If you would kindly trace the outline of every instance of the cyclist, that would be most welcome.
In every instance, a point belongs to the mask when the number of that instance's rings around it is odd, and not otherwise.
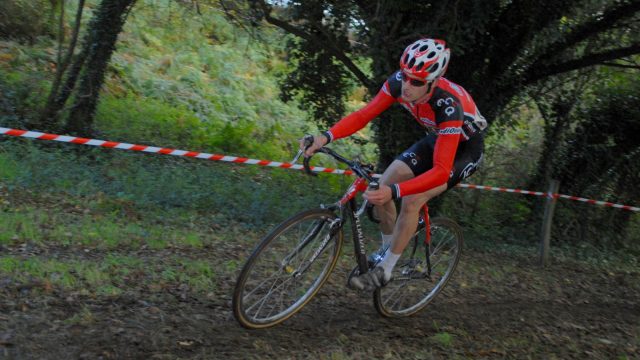
[[[483,157],[483,131],[488,124],[479,112],[472,98],[465,89],[443,77],[449,63],[450,51],[443,40],[423,38],[409,45],[404,51],[400,59],[400,68],[387,79],[378,93],[365,107],[344,117],[327,131],[314,137],[314,142],[305,152],[305,156],[310,156],[317,150],[332,141],[349,136],[359,130],[393,104],[398,103],[410,112],[416,120],[428,130],[426,136],[401,153],[390,165],[382,175],[379,189],[366,191],[364,197],[375,206],[381,221],[382,247],[377,252],[375,268],[367,273],[350,279],[350,285],[361,290],[372,290],[389,282],[393,268],[417,228],[420,209],[424,203],[451,188],[476,171]],[[402,198],[402,208],[396,218],[396,211],[393,199]]]

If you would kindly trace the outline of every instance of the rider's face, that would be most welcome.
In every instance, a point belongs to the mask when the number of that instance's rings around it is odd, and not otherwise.
[[[409,74],[402,72],[402,97],[404,101],[412,102],[417,100],[427,95],[427,93],[430,87],[424,80]]]

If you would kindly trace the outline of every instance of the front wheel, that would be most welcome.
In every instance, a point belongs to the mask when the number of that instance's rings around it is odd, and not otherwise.
[[[425,226],[420,226],[405,249],[393,270],[391,281],[384,287],[377,289],[374,293],[374,302],[377,312],[386,317],[401,317],[413,315],[428,305],[433,299],[445,286],[450,279],[458,263],[461,254],[463,243],[462,229],[452,220],[445,218],[433,218],[431,222],[431,241],[427,252],[425,241],[426,237]]]
[[[310,301],[327,279],[337,262],[343,239],[342,225],[339,218],[331,211],[322,209],[314,209],[297,214],[279,225],[261,241],[247,261],[238,278],[233,296],[233,306],[234,316],[243,327],[254,329],[265,328],[278,324],[292,316]]]

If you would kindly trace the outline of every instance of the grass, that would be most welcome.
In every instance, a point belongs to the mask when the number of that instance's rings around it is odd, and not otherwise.
[[[85,182],[86,192],[79,194],[63,191],[67,187],[48,183],[45,175],[56,169],[36,169],[47,164],[35,161],[36,155],[59,156],[32,147],[34,160],[15,170],[14,178],[2,179],[0,190],[0,244],[13,250],[0,258],[0,276],[17,284],[39,281],[52,288],[79,291],[96,296],[117,296],[140,285],[154,291],[164,291],[168,288],[185,289],[205,294],[210,293],[222,278],[233,277],[243,262],[244,257],[273,224],[309,204],[308,197],[331,199],[329,189],[318,188],[313,194],[303,191],[318,179],[302,178],[306,181],[282,189],[283,197],[260,195],[267,205],[257,200],[249,212],[229,207],[229,196],[255,196],[244,190],[244,195],[220,191],[220,199],[205,206],[200,204],[168,205],[156,198],[157,190],[152,188],[164,180],[147,179],[142,183],[136,183],[135,191],[88,193],[102,183]],[[460,287],[474,287],[489,281],[497,284],[513,282],[513,275],[519,265],[514,263],[487,267],[490,256],[538,257],[536,247],[519,244],[497,244],[473,240],[467,251],[486,253],[485,256],[467,258],[459,264]],[[573,248],[554,247],[551,254],[560,261],[569,261],[571,252],[581,251],[580,261],[595,267],[634,271],[635,257],[611,252],[604,254],[591,247]],[[280,178],[269,169],[237,169],[231,176],[243,183],[235,184],[237,192],[255,182],[289,183],[295,174]],[[121,167],[109,170],[110,185],[123,190],[131,179],[128,173],[133,158],[116,156],[104,158],[97,157],[94,167],[107,169],[108,165],[119,162]],[[533,270],[519,273],[530,287],[545,287],[545,272]],[[197,181],[219,179],[203,173],[200,178],[194,176],[193,183],[181,181],[161,185],[178,193],[191,187]],[[447,331],[439,331],[430,341],[445,349],[456,339]],[[32,249],[46,248],[58,254],[59,258],[27,254]],[[174,171],[205,170],[191,164],[170,163]],[[271,206],[278,207],[281,215],[269,211]],[[28,172],[34,175],[28,180],[24,180]],[[18,155],[5,153],[5,159]],[[348,240],[344,252],[350,253]],[[241,201],[245,206],[251,202]]]
[[[434,336],[429,337],[429,340],[432,344],[446,348],[451,348],[453,345],[454,340],[454,336],[451,334],[447,332],[442,332],[432,335]]]
[[[41,219],[37,219],[42,216],[38,210],[34,209],[30,209],[22,213],[7,213],[0,217],[0,228],[4,230],[0,234],[0,245],[10,244],[14,242],[25,241],[40,243],[42,242],[42,233],[38,231],[37,224],[41,223]],[[46,219],[42,219],[42,222],[46,222]]]
[[[187,285],[189,290],[199,293],[207,293],[215,290],[218,276],[216,261],[186,259],[179,256],[173,256],[168,258],[156,257],[150,257],[143,259],[133,259],[126,257],[116,257],[110,256],[100,260],[56,260],[39,257],[26,258],[18,255],[8,255],[0,257],[0,276],[6,279],[10,279],[17,284],[41,283],[47,288],[62,290],[84,290],[90,294],[111,296],[118,295],[125,289],[137,286],[147,287],[152,290],[160,290],[170,287],[178,288]],[[225,274],[226,270],[222,267],[221,273]]]
[[[113,212],[113,206],[104,207],[97,203],[104,203],[104,195],[91,198],[66,198],[62,201],[57,201],[47,196],[28,194],[30,204],[18,204],[25,201],[24,192],[19,200],[10,195],[2,198],[8,203],[0,206],[0,244],[14,250],[0,257],[0,276],[17,284],[40,282],[51,288],[81,291],[100,296],[116,296],[132,286],[144,286],[158,290],[186,285],[190,290],[205,293],[214,290],[219,276],[232,274],[238,269],[238,262],[221,256],[220,252],[228,238],[233,238],[234,244],[257,241],[257,235],[252,235],[252,230],[244,230],[242,237],[235,235],[237,225],[227,225],[224,237],[212,231],[209,214],[202,214],[192,211],[165,222],[164,217],[173,215],[173,211],[160,208],[147,212],[143,218],[129,218]],[[29,252],[44,247],[51,250],[60,258],[51,258],[45,255],[33,255]],[[153,251],[172,251],[167,255],[156,255]],[[207,249],[202,257],[193,250]]]
[[[245,222],[250,226],[257,226],[282,220],[292,213],[323,202],[334,201],[341,190],[345,189],[351,179],[347,177],[325,174],[316,178],[311,178],[299,172],[282,169],[270,169],[213,163],[192,159],[180,159],[142,154],[134,154],[102,149],[79,149],[21,142],[13,138],[0,144],[0,158],[21,163],[13,177],[0,179],[7,191],[28,191],[45,194],[59,198],[68,197],[78,199],[85,197],[90,200],[72,205],[104,217],[137,219],[142,212],[154,212],[167,211],[172,216],[165,216],[167,222],[172,219],[177,223],[197,212],[209,212],[212,221],[224,226],[230,219]]]

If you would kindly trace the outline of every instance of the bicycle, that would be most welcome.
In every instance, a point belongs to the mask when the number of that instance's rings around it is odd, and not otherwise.
[[[317,151],[322,152],[347,165],[356,177],[343,196],[335,203],[298,213],[277,226],[260,241],[244,265],[237,279],[232,302],[234,316],[242,326],[251,329],[267,328],[281,323],[300,311],[317,293],[335,268],[343,243],[345,221],[350,220],[357,266],[351,271],[349,277],[370,271],[376,264],[368,261],[360,218],[365,211],[375,221],[366,200],[358,207],[356,195],[377,184],[373,176],[373,166],[347,159],[329,148],[324,147]],[[387,285],[374,291],[373,296],[374,305],[379,314],[386,317],[403,317],[413,315],[428,305],[449,281],[459,261],[463,243],[462,230],[453,220],[441,217],[430,219],[426,203],[422,210],[418,227],[393,271],[391,279]],[[305,158],[303,164],[307,173],[311,174],[309,163],[310,158]],[[311,143],[308,136],[304,138],[308,148]],[[292,162],[296,162],[302,152],[300,150]]]

